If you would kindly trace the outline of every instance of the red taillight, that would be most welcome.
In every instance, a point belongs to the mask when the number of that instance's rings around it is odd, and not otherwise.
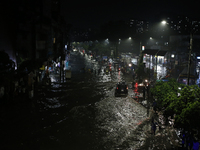
[[[138,83],[135,83],[135,87],[138,87]]]
[[[117,89],[118,91],[118,86]]]
[[[127,89],[128,91],[128,86]]]

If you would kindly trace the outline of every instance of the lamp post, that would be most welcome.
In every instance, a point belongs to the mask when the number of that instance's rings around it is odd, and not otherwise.
[[[156,72],[155,70],[155,76],[157,80],[157,52],[155,56],[156,58],[156,70],[155,68]]]
[[[155,55],[156,59],[156,79],[157,77],[157,55],[160,50],[160,48]]]

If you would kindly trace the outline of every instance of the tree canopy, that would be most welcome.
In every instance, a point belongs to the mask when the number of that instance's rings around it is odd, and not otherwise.
[[[2,51],[0,51],[0,71],[4,73],[14,70],[14,63],[9,57],[9,56],[6,52]]]
[[[175,79],[172,79],[168,82],[163,82],[163,81],[156,83],[155,87],[151,89],[151,91],[154,96],[157,100],[157,105],[159,109],[164,108],[165,112],[164,110],[165,117],[169,117],[170,116],[175,115],[175,126],[178,127],[188,129],[190,127],[194,129],[200,129],[200,121],[197,120],[200,116],[200,99],[199,101],[200,93],[200,88],[196,85],[188,86],[181,84],[177,83]]]

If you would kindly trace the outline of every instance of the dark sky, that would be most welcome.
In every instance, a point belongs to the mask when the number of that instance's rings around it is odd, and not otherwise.
[[[174,15],[178,14],[183,15],[190,17],[200,17],[200,9],[198,5],[198,1],[194,2],[190,0],[191,1],[161,0],[133,0],[115,1],[111,0],[103,1],[86,1],[88,0],[77,1],[61,0],[61,12],[65,17],[66,21],[76,27],[98,27],[102,24],[111,20],[126,20],[132,18],[140,19],[149,21],[157,19],[162,19],[161,16],[165,16],[170,13]]]

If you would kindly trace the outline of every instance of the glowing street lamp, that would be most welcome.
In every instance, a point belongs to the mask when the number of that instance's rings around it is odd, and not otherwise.
[[[167,23],[164,19],[161,23],[164,25],[168,24]]]
[[[131,40],[131,37],[129,37],[129,40]]]
[[[120,44],[121,40],[122,39],[119,39],[118,44]]]

